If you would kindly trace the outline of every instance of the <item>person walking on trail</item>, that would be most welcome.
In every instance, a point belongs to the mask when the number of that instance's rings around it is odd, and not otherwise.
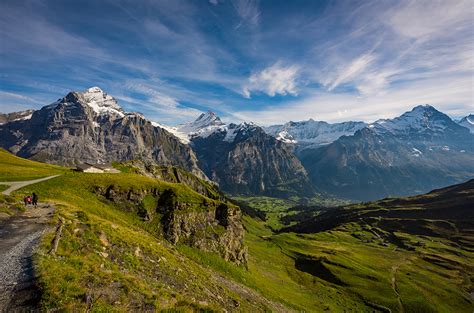
[[[28,196],[25,196],[23,200],[24,200],[24,205],[27,206],[28,204]]]
[[[38,197],[35,192],[34,194],[33,192],[32,197],[32,203],[36,209],[37,206],[38,198]]]

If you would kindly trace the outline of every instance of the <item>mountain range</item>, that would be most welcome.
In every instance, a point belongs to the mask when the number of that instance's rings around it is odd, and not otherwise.
[[[306,121],[296,122],[291,121],[282,125],[273,125],[264,128],[267,133],[286,143],[294,145],[297,149],[299,151],[309,148],[316,148],[330,143],[336,140],[342,136],[346,136],[354,134],[358,130],[368,125],[363,122],[354,122],[352,121],[332,124],[322,121],[315,121],[311,119]]]
[[[393,119],[379,120],[370,124],[352,121],[332,124],[313,120],[261,127],[253,123],[225,123],[213,112],[202,113],[195,121],[172,127],[148,120],[140,113],[124,111],[114,98],[96,86],[83,92],[71,92],[55,102],[40,109],[0,115],[0,146],[20,156],[56,164],[73,165],[85,162],[94,163],[108,163],[116,161],[140,160],[179,167],[218,184],[222,190],[231,194],[254,195],[311,197],[318,192],[353,200],[370,200],[389,196],[415,194],[474,178],[474,139],[473,128],[474,116],[470,115],[457,122],[430,105],[422,105]]]
[[[315,186],[324,187],[324,191],[346,198],[360,200],[369,200],[391,196],[423,193],[433,189],[465,181],[474,177],[474,137],[467,128],[461,126],[431,106],[422,105],[393,119],[377,121],[357,131],[351,136],[344,136],[326,146],[316,149],[306,149],[299,155]]]

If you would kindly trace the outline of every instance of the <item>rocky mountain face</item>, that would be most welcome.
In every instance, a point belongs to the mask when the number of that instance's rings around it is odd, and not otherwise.
[[[471,114],[461,119],[458,123],[460,125],[469,129],[471,133],[474,133],[474,114]]]
[[[235,194],[283,196],[294,195],[310,195],[314,192],[305,170],[290,148],[284,143],[265,133],[263,129],[251,123],[233,124],[224,124],[213,112],[209,112],[199,117],[195,122],[180,126],[178,130],[192,130],[188,134],[191,145],[197,155],[201,167],[208,177],[217,182],[222,190]]]
[[[71,165],[84,162],[99,163],[137,159],[156,162],[157,164],[177,166],[204,178],[205,176],[199,168],[194,153],[190,147],[181,143],[177,138],[162,128],[154,126],[139,113],[126,113],[118,105],[115,99],[98,88],[94,87],[82,92],[72,92],[63,98],[32,113],[28,119],[22,118],[0,125],[0,146],[20,156],[56,164]]]
[[[315,148],[332,143],[333,142],[342,136],[347,136],[352,135],[357,131],[368,125],[363,122],[354,122],[352,121],[332,124],[322,121],[315,121],[311,119],[307,121],[295,122],[291,121],[282,125],[274,125],[263,128],[266,132],[281,141],[295,146],[295,150],[297,154],[301,151],[307,148]]]
[[[323,190],[344,198],[363,200],[369,200],[386,197],[421,193],[440,187],[461,182],[474,177],[474,136],[465,128],[452,121],[449,117],[430,106],[418,106],[411,111],[391,120],[380,120],[358,131],[352,136],[344,136],[327,146],[316,149],[307,149],[301,153],[301,159],[315,185]]]
[[[155,188],[130,189],[119,185],[111,185],[109,186],[95,186],[95,193],[114,204],[115,207],[137,214],[152,225],[158,224],[158,236],[162,236],[173,244],[185,244],[202,250],[219,254],[226,260],[239,264],[247,264],[247,249],[244,243],[244,236],[245,232],[241,220],[241,212],[239,208],[231,204],[218,201],[209,202],[198,204],[184,201],[172,188],[162,190]]]

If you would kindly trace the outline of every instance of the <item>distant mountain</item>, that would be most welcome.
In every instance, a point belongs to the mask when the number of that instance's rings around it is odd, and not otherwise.
[[[180,141],[186,144],[190,143],[190,139],[197,136],[201,136],[202,137],[210,134],[217,129],[218,129],[226,124],[212,111],[208,111],[206,114],[202,113],[195,121],[183,124],[176,126],[168,126],[160,124],[155,122],[154,124],[167,130],[180,139]]]
[[[471,114],[461,119],[458,123],[460,125],[469,129],[471,133],[474,133],[474,114]]]
[[[322,211],[319,215],[309,218],[301,219],[299,223],[284,230],[288,231],[306,233],[313,233],[330,230],[347,223],[375,224],[386,232],[380,233],[389,241],[397,238],[392,232],[402,232],[418,235],[425,235],[437,237],[441,237],[461,243],[462,239],[472,241],[471,231],[474,225],[474,210],[471,209],[474,202],[474,179],[462,183],[430,191],[429,193],[405,198],[390,198],[362,204],[349,205]],[[469,250],[473,248],[472,243],[464,247]],[[444,223],[449,227],[438,227]],[[299,209],[304,211],[304,207]]]
[[[8,113],[4,114],[0,113],[0,125],[3,124],[10,122],[21,120],[26,120],[30,119],[34,110],[28,110],[24,111]]]
[[[196,153],[201,167],[208,177],[217,182],[222,190],[235,194],[282,196],[298,195],[303,196],[312,195],[314,191],[308,178],[306,171],[288,146],[269,135],[260,127],[252,123],[230,124],[224,124],[212,111],[202,115],[194,122],[180,126],[176,129],[181,132],[186,131],[192,147]]]
[[[263,128],[265,131],[279,140],[286,143],[295,145],[297,151],[303,150],[306,148],[315,148],[319,146],[330,144],[342,136],[353,135],[358,130],[368,125],[363,122],[351,122],[353,121],[332,124],[322,121],[315,121],[311,119],[307,121],[295,122],[291,121],[282,125],[274,125]]]
[[[474,176],[474,135],[469,133],[469,130],[452,121],[449,117],[429,105],[415,107],[412,111],[390,120],[380,120],[358,131],[352,136],[343,136],[329,145],[316,149],[305,149],[300,156],[301,160],[316,187],[340,197],[359,200],[369,200],[387,197],[422,193],[432,189],[464,181]]]
[[[192,172],[201,177],[206,177],[199,168],[194,153],[190,147],[181,143],[177,138],[162,128],[154,126],[139,113],[125,113],[115,99],[96,86],[83,92],[71,92],[63,98],[28,115],[21,117],[0,125],[0,146],[20,156],[57,164],[72,165],[83,162],[100,163],[138,159],[155,162],[162,165],[173,165]]]

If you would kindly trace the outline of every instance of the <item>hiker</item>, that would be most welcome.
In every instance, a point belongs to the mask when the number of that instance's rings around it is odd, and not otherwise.
[[[27,202],[27,206],[28,205],[32,204],[32,197],[28,195],[26,198]]]
[[[36,194],[36,193],[33,192],[32,197],[32,203],[36,209],[37,206],[38,198],[38,196]]]
[[[24,200],[24,205],[27,206],[28,204],[28,196],[25,196],[23,200]]]

